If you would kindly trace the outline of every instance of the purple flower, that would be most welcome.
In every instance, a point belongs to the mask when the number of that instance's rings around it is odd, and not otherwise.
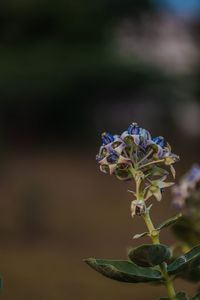
[[[198,185],[200,182],[200,166],[198,165],[194,165],[182,178],[180,181],[179,185],[175,185],[172,190],[173,196],[173,205],[178,208],[181,208],[185,206],[187,201],[188,206],[192,206],[192,201],[195,197],[195,194],[198,190]]]
[[[151,141],[151,136],[150,134],[147,130],[140,127],[139,127],[137,123],[132,123],[128,128],[127,130],[122,133],[121,138],[124,142],[130,144],[130,141],[132,141],[136,146],[141,145],[145,147],[146,147],[147,144],[150,139]]]

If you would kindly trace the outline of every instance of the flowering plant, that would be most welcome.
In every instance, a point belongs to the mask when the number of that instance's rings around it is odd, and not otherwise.
[[[97,156],[97,161],[102,172],[113,175],[120,180],[134,182],[134,190],[129,191],[133,194],[133,199],[131,203],[131,217],[139,216],[143,218],[148,230],[143,233],[134,235],[134,240],[146,236],[150,237],[152,244],[146,244],[130,250],[128,254],[128,260],[109,260],[90,258],[85,260],[87,264],[100,273],[105,276],[118,281],[129,283],[157,283],[165,285],[168,293],[168,298],[160,298],[160,300],[168,299],[173,300],[189,300],[188,296],[183,292],[176,292],[172,281],[177,277],[181,277],[188,272],[200,265],[200,245],[195,247],[183,255],[177,257],[173,257],[171,248],[160,243],[160,232],[165,228],[176,223],[181,218],[180,214],[165,221],[158,226],[154,226],[150,216],[152,205],[150,202],[153,198],[160,202],[162,198],[163,190],[175,184],[172,182],[166,181],[171,172],[173,179],[175,178],[175,171],[174,164],[179,160],[179,156],[173,153],[170,146],[162,136],[152,138],[150,133],[133,122],[121,135],[114,135],[107,133],[102,133],[102,143]],[[200,293],[191,299],[196,300],[200,299]]]

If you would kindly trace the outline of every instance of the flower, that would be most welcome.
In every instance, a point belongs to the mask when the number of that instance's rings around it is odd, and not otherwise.
[[[108,155],[103,158],[103,159],[99,161],[101,171],[105,172],[106,174],[108,171],[108,169],[111,175],[114,173],[118,166],[119,169],[120,168],[124,169],[125,168],[129,165],[130,161],[130,159],[126,158],[121,155],[118,154],[115,150],[111,150]]]
[[[160,136],[152,138],[149,142],[149,144],[151,147],[156,153],[158,157],[158,158],[162,158],[164,153],[164,149],[166,149],[167,145],[166,141],[165,141],[164,137]]]
[[[150,184],[147,186],[146,191],[147,189],[147,194],[145,200],[149,199],[152,195],[153,196],[155,197],[157,201],[161,201],[162,197],[163,189],[171,186],[175,184],[172,182],[165,182],[167,176],[165,176],[161,178],[162,179],[151,181],[150,179],[149,182]]]
[[[115,135],[105,132],[102,135],[102,144],[100,147],[99,152],[96,158],[100,166],[100,170],[105,173],[114,174],[119,180],[128,180],[134,177],[140,171],[143,177],[147,179],[154,180],[168,173],[165,168],[169,166],[173,175],[175,178],[175,171],[173,164],[180,159],[177,155],[172,153],[170,145],[165,140],[163,136],[152,137],[149,131],[141,127],[136,123],[131,123],[128,127],[121,135]]]
[[[193,205],[195,209],[195,206],[200,204],[199,198],[200,188],[200,166],[198,165],[194,165],[182,178],[180,181],[179,185],[175,185],[172,190],[173,196],[173,205],[178,208],[182,208],[187,205],[186,204],[192,208]]]
[[[105,173],[108,173],[113,174],[117,168],[117,167],[120,168],[124,169],[129,163],[130,159],[125,157],[121,154],[125,146],[124,142],[120,139],[118,135],[113,135],[109,133],[103,133],[102,136],[102,145],[100,148],[99,153],[96,157],[97,160],[100,165],[100,170]]]
[[[136,216],[141,216],[145,211],[145,205],[143,200],[133,200],[131,203],[131,215],[133,218],[136,214]]]
[[[147,142],[147,141],[151,140],[151,136],[149,132],[147,130],[140,127],[139,127],[137,123],[132,123],[128,128],[128,129],[121,134],[121,139],[126,142],[130,143],[132,142],[137,146],[141,144],[143,144],[143,146],[146,146]]]

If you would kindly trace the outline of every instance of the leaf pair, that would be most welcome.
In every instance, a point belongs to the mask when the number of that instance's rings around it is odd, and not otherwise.
[[[115,280],[126,282],[138,283],[139,282],[151,282],[155,281],[160,282],[162,281],[162,277],[161,272],[154,267],[170,259],[171,255],[171,252],[168,246],[162,245],[143,245],[139,247],[129,251],[129,258],[131,261],[110,260],[106,260],[90,258],[85,260],[85,262],[98,272],[105,276]],[[198,282],[200,273],[200,245],[194,248],[190,251],[184,255],[177,257],[172,263],[168,265],[167,269],[169,274],[176,277],[180,277],[189,280],[194,280],[194,277]]]

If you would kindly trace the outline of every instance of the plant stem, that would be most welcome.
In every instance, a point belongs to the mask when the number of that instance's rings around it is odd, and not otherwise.
[[[173,286],[173,283],[167,271],[167,267],[166,263],[159,264],[161,272],[164,278],[164,283],[167,289],[169,298],[171,300],[175,300],[176,298],[176,293]],[[153,244],[160,244],[159,237],[159,232],[157,231],[156,230],[152,222],[148,211],[143,214],[143,218],[147,227],[149,231],[150,236]]]
[[[164,279],[164,283],[168,292],[168,295],[170,300],[176,300],[176,293],[174,289],[173,283],[167,271],[167,265],[164,261],[163,263],[159,265],[161,273],[162,273]],[[146,208],[144,213],[143,214],[143,218],[145,223],[147,227],[153,244],[160,244],[159,235],[159,231],[156,230],[152,222],[149,212],[150,211]],[[142,179],[136,176],[136,174],[132,169],[132,174],[136,184],[136,198],[140,201],[143,196],[143,192],[142,194],[141,189]]]
[[[138,166],[140,164],[148,158],[153,152],[152,148],[138,163]]]

